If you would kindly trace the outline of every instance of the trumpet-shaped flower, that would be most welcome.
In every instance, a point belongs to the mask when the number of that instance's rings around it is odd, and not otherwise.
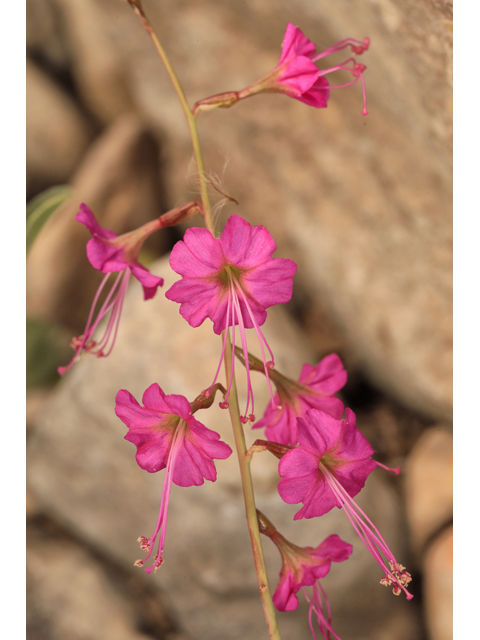
[[[412,578],[396,560],[377,528],[355,502],[352,498],[362,489],[368,476],[379,464],[370,458],[374,451],[368,442],[355,425],[355,414],[347,407],[345,420],[337,420],[325,412],[315,409],[308,410],[303,418],[297,418],[299,446],[286,453],[281,459],[279,465],[279,474],[283,478],[278,487],[281,498],[289,504],[303,503],[302,508],[295,514],[294,519],[309,518],[323,515],[335,507],[342,508],[355,530],[385,573],[382,584],[393,585],[395,594],[399,594],[402,588],[409,599],[413,596],[405,588]]]
[[[351,38],[343,39],[320,53],[317,53],[315,44],[306,37],[298,27],[289,23],[285,32],[280,59],[276,67],[257,82],[238,92],[233,91],[220,94],[198,101],[195,105],[193,111],[209,110],[219,107],[229,107],[238,101],[259,93],[268,92],[283,93],[308,105],[320,108],[326,107],[329,99],[330,89],[346,87],[361,81],[363,90],[364,106],[362,114],[367,116],[365,84],[363,76],[366,66],[357,62],[354,57],[350,57],[342,62],[325,69],[319,69],[315,63],[329,55],[345,49],[350,49],[353,54],[360,55],[368,49],[370,41],[367,37],[362,41]],[[339,85],[330,85],[325,76],[337,70],[348,70],[354,78],[350,81]]]
[[[258,516],[260,531],[274,542],[281,554],[282,564],[279,583],[273,595],[273,601],[276,608],[281,611],[291,611],[297,609],[299,603],[297,593],[301,590],[309,604],[309,623],[314,638],[316,637],[313,626],[313,619],[316,618],[320,630],[327,639],[333,636],[338,639],[338,635],[332,630],[329,602],[324,590],[319,581],[326,576],[330,570],[332,562],[343,562],[349,558],[353,550],[352,545],[345,542],[337,535],[331,535],[316,547],[300,547],[288,541],[272,524],[262,513],[258,512]],[[310,598],[305,588],[312,586],[312,594]],[[323,612],[326,608],[327,617]]]
[[[307,410],[313,408],[322,410],[338,420],[344,413],[344,405],[342,401],[333,395],[345,385],[347,380],[347,373],[339,357],[335,354],[330,354],[324,358],[314,367],[307,363],[302,368],[298,383],[284,376],[275,370],[270,371],[270,377],[275,384],[277,391],[275,395],[275,407],[270,402],[262,419],[253,424],[253,428],[266,427],[265,434],[268,440],[292,446],[297,445],[297,418],[304,416]]]
[[[162,226],[158,219],[148,223],[133,231],[119,236],[107,229],[100,227],[93,213],[88,206],[82,203],[76,220],[84,224],[93,236],[87,243],[87,256],[93,267],[106,274],[101,283],[94,298],[83,335],[73,338],[72,345],[76,353],[69,364],[58,369],[60,374],[65,373],[80,357],[84,353],[91,353],[99,357],[108,356],[113,348],[116,338],[122,309],[131,274],[142,284],[145,300],[152,298],[155,294],[158,287],[163,285],[163,279],[152,274],[138,262],[138,255],[145,239]],[[112,273],[117,273],[112,286],[96,315],[95,311],[101,295]],[[101,320],[107,316],[109,317],[105,332],[99,340],[94,340],[93,336]]]
[[[116,414],[127,426],[129,430],[125,438],[137,447],[136,459],[139,466],[149,472],[154,473],[166,468],[158,521],[153,535],[148,538],[143,536],[139,538],[141,548],[148,553],[144,560],[138,560],[135,564],[140,567],[153,553],[156,540],[159,535],[158,548],[152,566],[145,569],[148,573],[162,565],[166,531],[168,507],[172,481],[179,486],[203,485],[204,479],[216,481],[216,470],[213,459],[227,459],[232,451],[230,447],[219,439],[219,434],[207,428],[193,417],[190,403],[185,397],[178,395],[165,395],[158,384],[152,384],[143,394],[143,407],[127,390],[120,390],[116,397]]]
[[[268,376],[268,369],[273,366],[273,354],[260,328],[267,318],[267,308],[275,304],[288,302],[291,297],[296,264],[291,260],[271,257],[277,247],[270,233],[262,226],[252,226],[238,215],[231,215],[220,238],[214,238],[208,229],[191,228],[186,231],[183,241],[178,242],[171,251],[170,264],[173,270],[182,276],[165,294],[168,299],[180,303],[180,314],[193,327],[199,327],[207,317],[212,320],[214,333],[219,334],[224,331],[223,349],[215,377],[209,389],[215,384],[219,374],[227,343],[228,329],[238,326],[243,352],[247,361],[247,402],[244,420],[254,420],[254,403],[248,363],[247,343],[245,329],[254,328],[259,339],[265,372],[273,401],[273,393]],[[232,374],[234,364],[235,328],[232,337]],[[230,389],[229,385],[222,407],[226,408]]]

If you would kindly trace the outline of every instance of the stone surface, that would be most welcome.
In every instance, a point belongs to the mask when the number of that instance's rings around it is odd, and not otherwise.
[[[76,88],[83,102],[91,113],[103,124],[109,124],[120,116],[133,111],[133,103],[130,93],[128,71],[124,66],[122,57],[115,48],[110,31],[115,29],[115,15],[113,14],[110,21],[104,21],[98,0],[55,0],[57,5],[63,16],[64,31],[68,38],[71,51],[72,69]]]
[[[424,563],[424,594],[426,606],[426,620],[431,640],[453,640],[453,527],[448,527],[438,538],[434,540],[427,552]]]
[[[411,530],[412,542],[417,551],[421,549],[432,535],[453,518],[453,437],[451,432],[443,426],[429,428],[421,437],[411,452],[407,462],[406,471],[406,491],[407,513]]]
[[[26,75],[27,90],[26,95],[26,131],[27,145],[26,150],[27,194],[33,194],[55,184],[63,183],[68,179],[80,160],[92,136],[90,125],[78,107],[67,93],[36,65],[27,60]]]
[[[181,640],[181,636],[173,632],[161,600],[137,585],[129,584],[122,572],[103,563],[75,541],[48,523],[43,524],[40,518],[27,526],[27,634],[30,640],[106,640],[110,639],[121,640]],[[155,634],[142,633],[139,628],[148,621],[155,630]],[[154,599],[157,613],[153,620],[148,620],[151,607]]]
[[[57,71],[66,71],[70,63],[70,55],[67,35],[65,31],[61,13],[55,0],[27,0],[25,5],[26,9],[26,41],[27,53],[35,59],[39,60],[44,64]]]
[[[66,203],[49,219],[31,250],[27,264],[27,310],[30,315],[60,322],[74,331],[82,332],[96,290],[103,276],[92,268],[86,257],[85,246],[91,234],[74,219],[81,202],[87,203],[94,212],[101,226],[111,229],[119,234],[129,231],[160,215],[163,196],[159,179],[159,148],[148,129],[139,119],[132,115],[119,119],[97,139],[71,181],[74,193],[72,199]],[[164,243],[168,234],[157,234],[153,240],[154,244],[145,244],[158,253],[166,249]]]
[[[178,306],[160,295],[142,304],[140,287],[134,284],[127,298],[118,339],[112,355],[104,361],[86,357],[64,377],[48,410],[38,423],[29,444],[29,484],[46,510],[91,545],[165,590],[168,603],[192,638],[223,640],[265,637],[266,631],[253,568],[235,455],[224,461],[217,461],[218,481],[191,488],[172,487],[164,562],[160,571],[149,577],[131,564],[142,555],[135,541],[139,535],[151,535],[158,514],[163,474],[148,474],[135,465],[133,445],[123,440],[126,428],[114,415],[114,398],[119,388],[127,388],[138,400],[147,386],[156,380],[167,393],[181,393],[191,400],[207,385],[217,366],[220,346],[209,322],[194,330],[178,316]],[[355,545],[355,552],[346,564],[334,566],[324,583],[332,602],[335,627],[352,630],[348,637],[383,639],[386,626],[390,627],[390,616],[405,615],[405,621],[388,636],[394,639],[417,637],[416,604],[406,604],[378,584],[381,573],[340,510],[334,510],[322,518],[293,523],[296,507],[283,504],[276,490],[278,480],[276,459],[261,453],[252,462],[258,504],[286,536],[297,544],[314,546],[333,531]],[[408,564],[402,513],[395,492],[383,471],[371,475],[358,500],[383,533],[395,554]],[[264,328],[280,370],[297,376],[302,363],[309,358],[309,349],[282,308],[272,308]],[[279,616],[284,637],[308,637],[307,611],[304,603],[296,612]],[[197,417],[232,445],[227,413],[215,406]],[[272,586],[276,587],[280,565],[276,549],[266,541],[265,550]],[[254,380],[258,414],[267,401],[267,388],[259,373]],[[165,289],[176,279],[165,260],[156,263],[151,271],[166,278]],[[245,403],[243,376],[239,370],[240,403]],[[250,443],[262,433],[246,431]]]

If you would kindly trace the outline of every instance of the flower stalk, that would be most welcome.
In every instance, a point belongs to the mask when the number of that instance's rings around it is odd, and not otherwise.
[[[232,424],[239,463],[245,504],[246,514],[262,604],[271,640],[281,640],[266,570],[261,541],[250,466],[252,456],[247,454],[247,449],[244,434],[243,425],[241,421],[235,379],[231,374],[231,364],[232,354],[230,336],[227,334],[227,347],[225,351],[225,368],[227,380],[227,387],[231,382],[231,387],[228,407]]]
[[[229,333],[227,331],[224,363],[226,372],[227,386],[230,390],[228,407],[232,424],[239,463],[248,525],[261,599],[268,628],[270,640],[281,640],[271,593],[270,591],[259,530],[250,465],[251,457],[247,457],[247,449],[240,414],[235,379],[232,368],[232,347]],[[165,51],[162,46],[142,8],[140,0],[127,0],[141,20],[144,27],[154,44],[157,51],[160,56],[176,92],[188,123],[199,180],[204,219],[206,228],[216,237],[212,216],[207,184],[195,117],[190,108],[182,87]]]

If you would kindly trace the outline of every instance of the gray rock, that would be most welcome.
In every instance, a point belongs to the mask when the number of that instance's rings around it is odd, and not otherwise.
[[[156,630],[164,631],[159,635],[147,635],[138,630],[141,622],[149,619],[149,614],[137,610],[139,603],[132,595],[122,578],[122,573],[107,565],[91,554],[76,541],[63,534],[47,523],[43,525],[39,521],[27,527],[27,635],[32,640],[60,640],[64,638],[72,640],[147,640],[154,637],[164,640],[181,640],[180,636],[169,633],[169,621],[158,595],[155,604],[159,614],[154,623]],[[145,610],[151,605],[152,595],[142,590]]]
[[[30,61],[27,59],[26,76],[27,89],[26,96],[26,137],[27,141],[26,154],[27,190],[29,194],[38,192],[50,186],[67,181],[80,160],[92,136],[92,132],[89,124],[73,100],[56,82]]]
[[[178,306],[159,293],[154,299],[143,304],[140,288],[135,283],[127,298],[118,339],[113,354],[103,361],[87,357],[67,373],[50,405],[38,420],[29,448],[28,483],[45,509],[85,541],[162,588],[186,631],[194,638],[217,640],[266,637],[267,633],[259,598],[245,518],[236,457],[217,462],[218,481],[189,489],[173,486],[170,502],[164,564],[158,573],[148,577],[132,563],[142,555],[136,541],[139,535],[152,535],[159,507],[163,474],[148,474],[135,464],[133,446],[123,439],[126,429],[114,414],[115,396],[120,387],[128,389],[138,400],[147,386],[157,381],[166,393],[181,393],[191,400],[210,383],[218,361],[221,340],[213,334],[209,320],[194,330],[178,316]],[[382,573],[356,536],[343,513],[336,509],[320,519],[293,522],[296,507],[283,504],[276,490],[278,480],[276,459],[265,453],[256,455],[252,463],[257,503],[285,536],[297,544],[315,546],[334,531],[355,546],[355,552],[346,564],[336,565],[324,582],[332,604],[334,625],[338,630],[351,629],[350,638],[380,638],[392,614],[400,609],[407,620],[388,637],[403,639],[405,629],[416,628],[416,605],[403,603],[378,583]],[[404,520],[397,498],[381,469],[370,477],[358,500],[384,535],[396,556],[407,564]],[[264,328],[275,354],[278,368],[297,376],[302,363],[309,359],[309,349],[282,308],[272,308]],[[297,611],[279,616],[283,637],[309,637],[306,607],[303,603]],[[215,406],[196,415],[233,447],[227,413]],[[264,545],[272,589],[276,587],[281,562],[277,551],[267,539]],[[264,379],[259,373],[254,380],[258,414],[268,401]],[[165,289],[177,278],[164,260],[155,264],[152,272],[165,278]],[[242,371],[238,369],[241,406],[245,401]],[[246,430],[249,443],[263,433]],[[253,335],[249,347],[256,353]]]
[[[54,0],[63,14],[64,28],[70,45],[72,62],[72,70],[77,90],[83,102],[102,124],[109,124],[122,115],[132,112],[134,108],[129,88],[128,72],[123,63],[122,55],[115,49],[110,30],[115,30],[115,13],[108,22],[103,20],[101,8],[97,0]]]
[[[425,556],[424,565],[424,594],[426,606],[426,618],[428,631],[432,640],[453,640],[453,527],[448,527],[432,543]]]
[[[409,456],[406,468],[406,495],[407,511],[414,548],[418,551],[424,546],[427,541],[452,519],[453,515],[453,435],[445,426],[432,427],[424,433],[414,447]]]

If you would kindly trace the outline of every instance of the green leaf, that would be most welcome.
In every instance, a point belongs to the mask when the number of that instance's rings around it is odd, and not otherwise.
[[[36,318],[28,317],[26,321],[26,376],[27,388],[49,386],[60,380],[57,371],[57,367],[68,362],[72,356],[72,351],[70,347],[71,333],[59,325],[47,320]]]
[[[31,200],[27,207],[26,215],[27,219],[26,224],[26,247],[27,255],[33,243],[43,226],[54,212],[66,201],[72,196],[72,190],[70,186],[66,185],[59,185],[51,188],[43,192]]]

